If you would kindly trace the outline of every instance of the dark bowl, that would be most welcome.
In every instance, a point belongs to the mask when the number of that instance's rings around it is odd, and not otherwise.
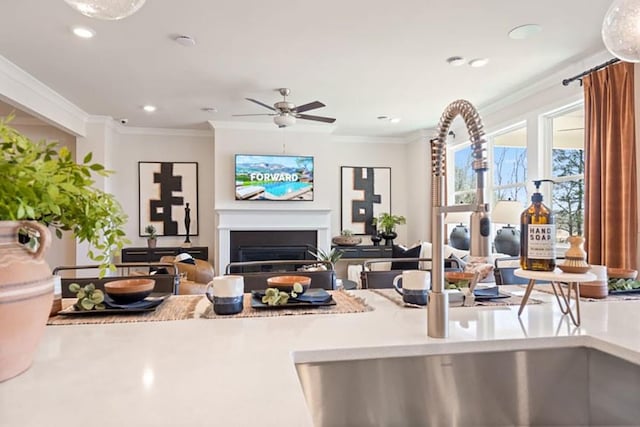
[[[124,279],[110,282],[106,282],[104,286],[106,294],[115,302],[119,304],[125,304],[137,302],[142,300],[151,294],[155,286],[155,280],[151,279]]]
[[[284,275],[282,276],[274,276],[267,279],[268,287],[272,288],[276,288],[281,291],[287,292],[291,292],[295,283],[299,283],[303,289],[302,294],[310,287],[311,282],[311,278],[307,276],[289,275]]]

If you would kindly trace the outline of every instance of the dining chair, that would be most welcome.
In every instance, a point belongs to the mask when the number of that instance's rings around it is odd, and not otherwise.
[[[380,258],[376,259],[371,259],[364,261],[361,275],[362,289],[380,289],[393,287],[393,280],[396,276],[401,275],[403,271],[410,270],[420,270],[431,271],[430,267],[432,259],[428,258]],[[416,263],[417,268],[393,268],[389,270],[376,270],[375,264],[388,263],[391,261],[400,265]],[[458,260],[448,258],[444,260],[445,264],[445,271],[461,271],[462,267]]]
[[[156,280],[154,292],[178,294],[180,280],[178,272],[174,264],[170,263],[123,263],[114,265],[118,271],[118,276],[107,276],[100,278],[96,275],[100,267],[99,265],[64,266],[59,266],[53,269],[52,275],[61,275],[61,290],[62,298],[70,298],[75,297],[75,294],[69,290],[69,284],[76,283],[83,286],[92,282],[97,289],[104,290],[104,283],[117,280],[135,278],[150,278]],[[151,269],[155,270],[162,269],[166,269],[167,274],[148,274]],[[86,270],[95,270],[95,276],[78,272]],[[70,277],[62,272],[73,272],[72,276],[81,276],[79,277]],[[140,269],[146,270],[141,272]]]
[[[240,275],[244,277],[245,292],[264,289],[268,287],[266,280],[270,277],[286,275],[295,275],[306,276],[312,278],[310,288],[320,288],[328,290],[336,289],[336,277],[334,265],[328,261],[306,260],[268,260],[264,261],[234,262],[227,264],[225,271],[225,275]]]

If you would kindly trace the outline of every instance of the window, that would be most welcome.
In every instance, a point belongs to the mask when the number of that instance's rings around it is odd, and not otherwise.
[[[499,200],[520,200],[524,205],[527,201],[526,187],[527,173],[527,148],[526,129],[523,123],[487,136],[487,155],[490,166],[486,178],[486,185],[488,189],[492,189],[488,202],[493,206]],[[449,153],[453,160],[454,178],[453,176],[454,197],[455,203],[470,203],[475,200],[476,174],[472,167],[473,158],[470,143],[466,142],[450,149]]]
[[[473,160],[471,147],[469,143],[467,143],[461,148],[458,147],[453,153],[454,161],[454,194],[455,204],[463,203],[464,204],[475,202],[475,197],[476,175],[472,168],[472,162]]]
[[[581,103],[577,108],[562,112],[550,118],[552,130],[551,154],[552,162],[552,169],[551,173],[556,183],[553,187],[551,207],[556,216],[556,223],[558,242],[565,242],[570,235],[584,235],[584,107]]]
[[[542,191],[545,195],[545,203],[554,211],[557,231],[558,248],[568,247],[567,238],[571,235],[584,235],[584,104],[582,100],[576,100],[570,104],[546,113],[532,113],[526,116],[526,121],[487,135],[487,155],[490,167],[486,179],[486,187],[490,189],[487,202],[493,207],[497,201],[511,199],[520,201],[524,207],[530,205],[529,191],[533,190],[532,180],[550,178],[557,182],[552,186],[543,184]],[[448,168],[456,173],[448,173],[448,191],[455,203],[472,203],[475,198],[476,175],[472,168],[473,157],[469,141],[448,148]],[[542,128],[527,135],[527,129],[537,129],[539,122],[543,124]]]
[[[527,177],[527,140],[526,129],[523,124],[516,128],[492,137],[492,161],[493,181],[490,188],[493,188],[493,195],[492,206],[499,200],[517,200],[526,205],[527,201],[526,183]]]

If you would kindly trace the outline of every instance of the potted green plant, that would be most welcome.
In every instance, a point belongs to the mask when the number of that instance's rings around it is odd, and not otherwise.
[[[402,225],[406,223],[406,217],[399,215],[393,215],[389,213],[381,213],[377,217],[373,218],[372,223],[377,229],[381,237],[385,239],[385,245],[392,245],[392,242],[397,236],[395,229],[397,225]]]
[[[145,227],[145,233],[147,233],[147,243],[149,248],[154,248],[156,247],[157,239],[157,232],[156,227],[150,224]]]
[[[333,243],[339,246],[354,246],[359,244],[362,242],[362,238],[358,236],[354,235],[352,231],[347,229],[341,230],[341,235],[333,237],[332,240]]]
[[[315,252],[313,251],[307,251],[312,255],[319,261],[326,261],[330,262],[334,264],[341,259],[344,254],[344,251],[333,247],[330,251],[326,251],[319,248],[315,248]]]
[[[121,207],[112,195],[95,188],[92,175],[108,176],[111,172],[98,163],[93,163],[91,154],[86,155],[81,163],[76,163],[68,149],[45,141],[34,142],[9,126],[12,115],[6,120],[0,120],[0,218],[0,361],[0,382],[19,374],[29,367],[52,306],[54,286],[54,279],[43,256],[50,243],[50,228],[60,237],[63,231],[69,231],[81,242],[89,242],[88,257],[101,265],[101,277],[109,268],[114,269],[111,256],[120,250],[128,241],[123,230],[126,218]],[[30,245],[23,244],[21,236],[29,239]]]

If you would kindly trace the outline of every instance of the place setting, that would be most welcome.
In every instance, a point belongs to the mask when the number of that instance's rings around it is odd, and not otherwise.
[[[69,284],[70,291],[75,294],[76,298],[65,298],[63,302],[63,309],[47,320],[49,325],[122,323],[144,321],[182,320],[192,318],[196,303],[200,298],[191,296],[172,298],[172,293],[162,292],[154,292],[156,280],[143,278],[135,278],[104,282],[104,290],[98,289],[92,282],[82,286],[76,283]]]
[[[484,286],[478,283],[479,279],[478,273],[464,272],[446,272],[445,273],[445,292],[449,293],[449,307],[497,306],[520,305],[521,297],[504,291],[497,286]],[[407,270],[394,277],[391,288],[383,289],[369,289],[373,292],[382,296],[403,307],[420,308],[426,308],[431,287],[431,276],[429,271],[419,270]],[[540,303],[536,299],[531,304]]]
[[[372,310],[363,300],[343,290],[328,291],[324,289],[311,287],[312,278],[300,275],[290,275],[274,276],[265,280],[265,288],[244,293],[244,278],[239,275],[227,275],[216,277],[207,285],[206,296],[195,311],[205,318],[238,317],[271,317],[275,316],[328,313],[351,313],[368,311]]]

